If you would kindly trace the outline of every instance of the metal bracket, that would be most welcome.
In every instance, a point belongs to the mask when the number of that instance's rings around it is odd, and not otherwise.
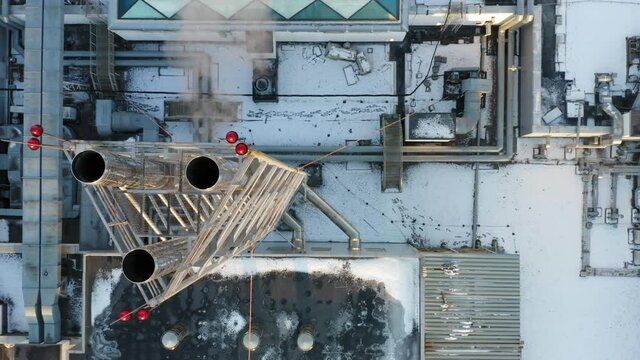
[[[619,221],[619,219],[623,217],[620,213],[619,215],[619,210],[616,208],[606,208],[605,211],[605,222],[606,224],[617,225]]]
[[[591,219],[599,217],[603,216],[602,215],[602,208],[598,207],[597,208],[591,207],[590,206],[587,210],[587,216]]]
[[[634,225],[640,225],[640,211],[638,210],[639,209],[633,208],[631,212],[631,223]]]

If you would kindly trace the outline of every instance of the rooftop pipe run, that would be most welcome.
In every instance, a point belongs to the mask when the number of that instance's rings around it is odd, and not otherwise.
[[[497,107],[496,126],[496,145],[492,146],[449,147],[443,146],[403,146],[403,161],[408,162],[493,162],[510,161],[513,155],[513,131],[517,92],[514,76],[508,81],[507,88],[511,91],[507,105],[507,113],[505,117],[505,84],[504,75],[505,57],[506,31],[515,30],[533,19],[533,1],[528,1],[525,10],[525,0],[518,0],[515,16],[500,25],[498,37]],[[309,161],[317,158],[316,154],[327,153],[335,148],[262,146],[261,150],[281,160],[288,161]],[[361,161],[382,162],[382,146],[364,146],[346,149],[328,159],[328,161]],[[141,51],[115,52],[115,57],[128,58],[142,57],[147,58],[188,57],[190,53],[172,53]],[[170,62],[131,60],[116,60],[116,66],[170,66],[175,65]],[[92,53],[84,51],[67,51],[64,57],[88,57]],[[83,60],[68,60],[64,62],[69,65],[86,65]],[[509,51],[509,64],[513,65],[513,51]],[[474,153],[494,154],[496,155],[462,155]],[[511,40],[509,49],[513,49],[513,41]],[[453,154],[451,155],[435,155],[431,154]],[[505,140],[505,123],[507,132]],[[294,154],[296,152],[305,154]]]
[[[304,183],[299,192],[324,214],[349,237],[349,249],[352,251],[360,251],[360,235],[357,229],[318,194],[306,185]]]
[[[533,20],[533,1],[528,1],[525,9],[525,0],[518,0],[516,8],[516,15],[499,26],[498,35],[497,78],[496,146],[480,146],[458,147],[434,146],[403,146],[403,162],[507,162],[512,159],[514,147],[514,126],[517,113],[517,94],[518,90],[515,81],[515,74],[511,74],[505,83],[506,44],[506,31],[513,31]],[[275,146],[257,146],[261,150],[283,161],[312,161],[320,155],[336,149],[331,147],[297,147]],[[382,162],[382,146],[363,146],[348,148],[324,160],[337,162],[352,161]],[[513,37],[510,37],[509,64],[513,67],[514,61],[513,50],[514,46]],[[505,99],[505,87],[509,94],[509,101]],[[487,155],[468,155],[472,153],[481,153]],[[296,152],[305,154],[293,154]]]

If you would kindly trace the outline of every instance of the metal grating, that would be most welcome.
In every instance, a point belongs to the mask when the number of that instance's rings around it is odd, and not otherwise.
[[[115,72],[114,34],[108,29],[107,20],[104,14],[107,12],[105,4],[100,0],[90,0],[85,7],[86,16],[89,20],[90,50],[90,74],[94,89],[99,93],[107,92],[112,93],[118,91]]]
[[[398,121],[398,117],[384,114],[380,117],[383,130],[383,161],[382,184],[382,191],[392,190],[401,191],[402,187],[403,172],[402,155],[403,138],[402,131],[402,122]]]
[[[424,359],[466,359],[470,360],[487,359],[521,359],[520,322],[520,291],[519,256],[476,253],[429,253],[422,256],[423,300],[423,320],[422,327],[425,343],[424,352]]]

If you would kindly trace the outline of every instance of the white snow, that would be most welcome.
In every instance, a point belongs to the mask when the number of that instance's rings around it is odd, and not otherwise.
[[[9,318],[8,331],[24,332],[28,332],[28,325],[25,313],[22,285],[22,280],[23,262],[21,256],[13,254],[0,254],[0,299],[10,303],[8,314]]]
[[[279,331],[279,335],[281,339],[285,339],[291,337],[297,329],[299,323],[299,319],[297,313],[293,312],[289,313],[282,311],[276,316],[276,324]]]
[[[216,317],[212,319],[202,319],[197,322],[198,330],[197,339],[205,341],[213,337],[222,335],[223,339],[216,339],[221,341],[221,344],[224,348],[224,339],[233,339],[237,338],[238,334],[244,329],[247,324],[247,320],[239,313],[237,309],[233,310],[224,309],[221,309]]]
[[[91,294],[91,323],[94,324],[96,317],[104,311],[111,303],[111,295],[115,287],[119,281],[122,274],[122,268],[116,268],[109,272],[101,270],[96,274]]]
[[[569,79],[574,79],[578,88],[593,94],[594,82],[594,73],[601,72],[612,72],[618,75],[614,80],[618,88],[625,88],[626,65],[626,37],[640,35],[640,23],[637,16],[640,11],[640,2],[636,0],[596,1],[586,1],[562,0],[557,11],[563,18],[562,24],[557,26],[558,33],[566,33],[566,44],[560,44],[558,51],[558,61],[561,67],[558,71],[566,71]]]
[[[307,273],[337,274],[347,270],[356,277],[361,279],[384,283],[385,289],[388,295],[400,302],[404,310],[404,330],[407,335],[411,333],[418,320],[419,298],[418,294],[419,288],[418,259],[399,258],[354,259],[350,260],[318,258],[237,258],[231,260],[214,272],[224,276],[237,276],[276,271],[302,272]]]
[[[435,118],[426,119],[422,118],[424,119],[419,119],[417,125],[411,129],[411,137],[415,139],[446,139],[453,138],[454,134],[453,128],[449,125],[445,124],[440,120]]]
[[[235,311],[230,312],[228,316],[221,319],[221,323],[225,325],[225,328],[228,335],[232,336],[236,336],[245,326],[247,322],[243,316],[239,312],[234,310]]]
[[[65,282],[65,292],[68,297],[69,295],[70,315],[72,319],[72,323],[80,327],[82,326],[83,301],[82,296],[81,281],[74,279],[72,279]]]

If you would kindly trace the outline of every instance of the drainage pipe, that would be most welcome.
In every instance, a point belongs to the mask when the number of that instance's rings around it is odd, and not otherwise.
[[[292,237],[292,244],[295,250],[300,253],[304,252],[305,245],[304,238],[304,233],[303,226],[291,215],[285,211],[282,217],[282,222],[290,228],[293,232]]]
[[[300,193],[325,215],[349,237],[349,249],[352,251],[360,251],[360,235],[357,229],[317,193],[307,186],[309,185],[303,184],[300,190]]]

